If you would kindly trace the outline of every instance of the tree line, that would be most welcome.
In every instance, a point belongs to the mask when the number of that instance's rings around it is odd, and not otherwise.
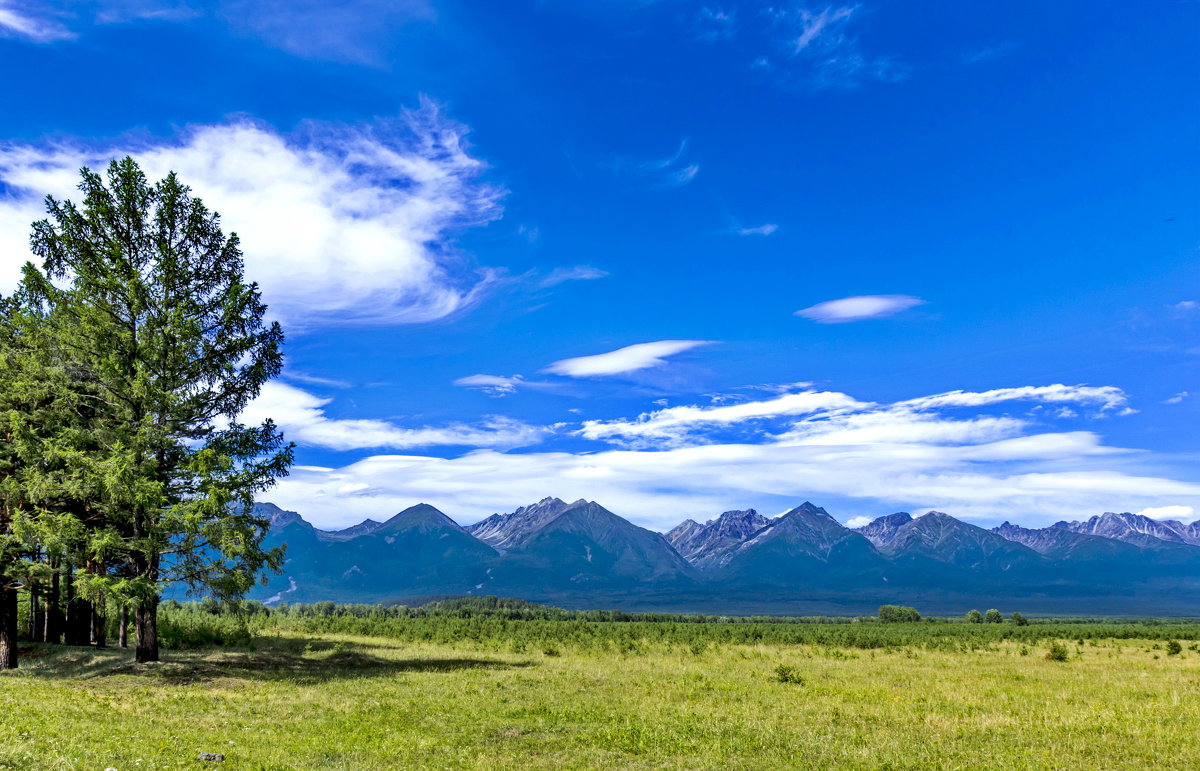
[[[82,168],[78,202],[46,197],[46,218],[33,224],[29,247],[41,264],[25,263],[17,290],[0,298],[0,668],[16,667],[19,592],[29,598],[28,635],[35,641],[106,645],[107,613],[116,613],[121,644],[132,620],[138,663],[159,660],[158,607],[165,588],[176,584],[220,599],[241,597],[263,574],[282,565],[283,549],[264,549],[262,541],[269,523],[253,516],[253,497],[287,473],[294,451],[274,424],[242,425],[238,416],[282,366],[283,333],[278,323],[268,321],[258,286],[245,280],[239,238],[223,233],[219,218],[173,174],[151,183],[132,157],[110,163],[104,175]]]

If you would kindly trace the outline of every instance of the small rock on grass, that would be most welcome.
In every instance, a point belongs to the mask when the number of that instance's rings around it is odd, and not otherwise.
[[[203,752],[198,754],[197,760],[204,761],[219,762],[224,761],[225,757],[223,754],[215,753]]]

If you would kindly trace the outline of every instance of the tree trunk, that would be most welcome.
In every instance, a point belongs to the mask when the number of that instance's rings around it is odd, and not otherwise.
[[[34,642],[40,642],[43,628],[43,615],[41,605],[41,595],[36,584],[29,583],[29,639]]]
[[[60,604],[60,577],[55,563],[46,600],[46,609],[44,625],[43,641],[51,643],[60,643],[62,616]]]
[[[104,611],[106,603],[102,601],[93,605],[93,611],[91,615],[91,634],[92,642],[99,648],[107,648],[106,621]]]
[[[118,643],[120,648],[124,649],[128,647],[128,637],[127,633],[129,620],[128,619],[128,608],[124,605],[121,606],[119,616]]]
[[[76,600],[75,627],[74,635],[76,645],[87,646],[92,643],[92,620],[93,612],[92,603],[77,596]]]
[[[18,618],[18,596],[17,589],[8,587],[8,578],[0,577],[0,597],[0,670],[17,668],[18,664],[17,654]]]
[[[135,610],[136,642],[135,661],[139,663],[154,662],[159,661],[159,646],[157,624],[157,613],[159,598],[154,596],[142,600]]]
[[[64,575],[64,605],[65,609],[63,631],[63,644],[68,645],[77,645],[76,633],[77,625],[77,607],[74,590],[73,569],[69,564]]]

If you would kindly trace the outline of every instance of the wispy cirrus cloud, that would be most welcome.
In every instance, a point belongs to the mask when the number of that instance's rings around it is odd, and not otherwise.
[[[632,345],[608,353],[570,358],[554,362],[545,368],[544,372],[576,378],[617,375],[660,366],[666,363],[666,358],[701,346],[710,345],[713,341],[693,340],[664,340]]]
[[[182,22],[206,16],[222,21],[234,32],[260,40],[266,45],[306,58],[383,67],[387,48],[394,44],[398,31],[413,23],[433,21],[437,17],[429,0],[349,0],[333,3],[317,0],[114,0],[26,0],[22,2],[0,4],[0,34],[21,37],[36,43],[50,43],[76,39],[90,27],[141,21]]]
[[[696,38],[703,42],[713,42],[733,37],[737,31],[737,9],[733,7],[710,6],[706,5],[697,11],[694,23]]]
[[[537,285],[542,288],[548,288],[572,281],[585,281],[601,279],[610,276],[608,272],[592,266],[583,265],[579,266],[555,268],[537,280]]]
[[[356,126],[313,123],[290,135],[251,119],[189,127],[170,139],[119,140],[97,146],[73,141],[0,144],[0,181],[9,191],[0,201],[0,292],[15,285],[21,264],[28,258],[29,223],[44,216],[42,201],[47,192],[63,199],[75,196],[79,166],[103,167],[110,159],[132,154],[153,179],[174,170],[209,207],[221,213],[225,228],[240,235],[249,279],[259,282],[272,313],[296,325],[413,323],[440,319],[470,308],[497,279],[495,271],[473,270],[454,248],[454,236],[463,229],[483,225],[501,216],[501,189],[478,181],[485,165],[468,152],[464,140],[467,129],[447,119],[437,105],[425,99],[418,109],[404,111],[397,119]]]
[[[700,171],[700,164],[693,162],[687,162],[686,157],[689,142],[686,138],[681,141],[678,149],[672,155],[657,159],[643,160],[635,160],[623,157],[618,157],[602,164],[618,175],[636,180],[654,188],[675,188],[684,186],[693,181]]]
[[[909,295],[868,295],[848,297],[824,302],[795,312],[795,314],[820,323],[842,323],[889,316],[910,308],[925,304],[925,300]]]
[[[762,225],[751,227],[739,227],[734,231],[737,235],[744,236],[769,236],[775,233],[778,229],[778,225],[771,223],[766,223]]]
[[[9,37],[22,39],[36,43],[51,43],[75,38],[76,34],[52,14],[41,8],[23,7],[31,4],[19,4],[0,2],[0,37]]]
[[[550,391],[560,388],[560,383],[527,380],[523,375],[502,376],[486,374],[475,374],[453,380],[453,385],[481,391],[489,395],[498,397],[511,395],[522,389]]]
[[[301,57],[376,66],[384,64],[384,52],[393,42],[400,29],[415,22],[431,22],[437,17],[430,0],[345,0],[341,2],[322,0],[222,0],[217,7],[217,14],[235,29],[259,38],[270,45]]]
[[[799,77],[817,88],[836,87],[853,87],[869,81],[895,82],[904,79],[909,70],[891,57],[869,54],[864,51],[857,36],[851,33],[851,24],[862,16],[861,5],[828,5],[819,8],[805,4],[794,4],[774,8],[770,11],[778,36],[776,40],[781,60],[791,65],[794,72],[799,66]]]

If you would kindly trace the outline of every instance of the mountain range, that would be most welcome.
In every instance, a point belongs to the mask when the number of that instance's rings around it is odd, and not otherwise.
[[[1033,530],[1009,523],[987,530],[937,511],[915,517],[903,512],[882,516],[861,527],[849,528],[809,501],[774,519],[750,509],[726,512],[702,524],[688,518],[664,535],[635,525],[595,502],[549,498],[463,527],[429,504],[418,504],[382,522],[370,519],[340,531],[317,530],[300,515],[268,503],[256,504],[256,515],[270,522],[266,544],[288,546],[284,570],[250,596],[268,602],[412,602],[424,597],[466,594],[505,595],[566,606],[731,614],[845,614],[871,612],[884,602],[914,605],[927,613],[960,613],[971,607],[1001,607],[1035,613],[1087,615],[1200,615],[1200,526],[1117,512]]]

